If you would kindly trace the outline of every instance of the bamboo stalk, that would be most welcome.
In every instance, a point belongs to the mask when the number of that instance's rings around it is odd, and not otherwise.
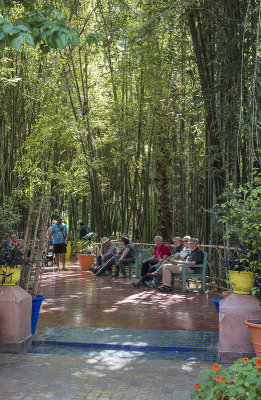
[[[30,258],[30,262],[32,262],[34,254],[34,246],[36,241],[40,218],[43,200],[43,195],[39,203],[38,212],[34,230],[34,235],[31,250]],[[24,290],[27,291],[28,291],[30,276],[31,268],[28,268],[25,275]]]
[[[46,204],[43,218],[42,223],[39,246],[36,264],[34,273],[34,277],[32,289],[32,297],[36,297],[38,293],[38,287],[41,269],[41,265],[44,251],[46,246],[47,240],[46,234],[50,210],[50,206],[51,206],[50,202],[47,202]]]

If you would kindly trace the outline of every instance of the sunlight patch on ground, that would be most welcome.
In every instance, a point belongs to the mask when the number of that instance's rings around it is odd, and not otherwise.
[[[139,357],[144,353],[140,352],[128,352],[124,351],[104,350],[99,354],[90,352],[86,361],[86,365],[91,364],[93,369],[94,367],[98,373],[103,369],[112,371],[121,370],[124,368],[128,368],[132,360]],[[86,369],[85,372],[89,372]]]
[[[118,309],[118,307],[114,306],[115,307],[111,307],[110,309],[103,310],[103,312],[111,313],[117,311]]]
[[[193,371],[193,366],[194,366],[196,362],[194,361],[190,362],[186,362],[186,364],[184,364],[181,366],[181,370],[184,371],[190,372]]]

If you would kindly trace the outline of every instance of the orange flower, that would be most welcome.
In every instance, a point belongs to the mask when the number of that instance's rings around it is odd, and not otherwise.
[[[234,364],[238,364],[237,361],[234,361]]]
[[[226,377],[221,377],[221,382],[224,382],[222,383],[226,382]]]
[[[197,389],[201,388],[200,387],[200,384],[198,383],[196,383],[194,388]]]
[[[212,369],[213,371],[217,371],[221,369],[220,368],[219,364],[214,364]]]
[[[255,366],[256,365],[260,367],[261,367],[261,360],[256,360]]]
[[[247,357],[245,358],[243,358],[243,362],[247,363],[249,361]]]
[[[213,379],[217,382],[219,382],[221,378],[221,376],[219,375],[215,375],[217,376]]]
[[[235,384],[235,382],[236,381],[232,380],[231,379],[230,384]]]

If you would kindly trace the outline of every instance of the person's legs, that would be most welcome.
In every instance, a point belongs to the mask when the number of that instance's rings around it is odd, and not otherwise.
[[[67,271],[67,268],[65,267],[66,257],[66,253],[67,249],[66,248],[66,244],[64,243],[60,245],[60,250],[63,267],[63,270]]]
[[[59,253],[55,253],[55,262],[58,269],[59,269]]]
[[[173,273],[180,274],[182,270],[182,266],[180,265],[174,265],[170,263],[171,264],[164,264],[163,269],[162,268],[163,274],[162,281],[163,285],[162,288],[169,288],[171,291],[171,272]],[[160,287],[159,289],[161,289]]]
[[[63,266],[63,270],[67,271],[68,270],[65,266],[66,258],[66,253],[62,252],[64,253],[61,253],[61,257]]]
[[[123,276],[126,276],[125,266],[127,265],[135,262],[135,258],[125,258],[121,260],[119,260],[118,265],[120,269]]]
[[[97,267],[100,267],[102,264],[101,258],[102,258],[99,254],[96,258]]]
[[[141,276],[144,276],[148,271],[150,267],[151,263],[152,262],[147,261],[149,262],[142,262],[141,269]]]
[[[110,255],[112,254],[108,255],[107,260],[105,260],[105,262],[96,268],[89,268],[90,270],[98,276],[102,274],[108,270],[111,271],[111,269],[112,265],[116,264],[116,260],[120,257],[117,255]]]
[[[61,253],[62,249],[61,244],[54,244],[54,248],[55,260],[58,270],[59,270],[59,254]]]
[[[105,258],[105,263],[107,263],[106,268],[107,271],[112,272],[112,268],[110,267],[114,264],[115,260],[114,257],[115,257],[114,255],[110,253],[111,254],[106,255]],[[108,262],[111,258],[112,262]]]
[[[143,276],[142,277],[140,280],[140,281],[142,284],[146,281],[150,281],[152,278],[149,276],[147,275],[150,274],[156,270],[156,265],[151,267],[150,267],[147,273],[148,274],[146,274]]]
[[[150,279],[145,275],[149,272],[150,268],[156,264],[157,264],[157,261],[151,261],[144,263],[143,261],[141,268],[141,279],[140,279],[137,281],[132,283],[133,286],[138,286],[143,285],[146,279]]]
[[[151,266],[152,266],[158,263],[157,262],[156,260],[152,260],[154,261],[143,262],[141,266],[141,276],[143,276],[148,273],[149,270]]]

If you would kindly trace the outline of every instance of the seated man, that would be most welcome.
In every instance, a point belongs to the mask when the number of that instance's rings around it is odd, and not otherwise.
[[[136,282],[132,282],[133,287],[134,286],[139,286],[143,284],[144,284],[144,282],[143,278],[148,272],[153,265],[154,267],[151,271],[156,269],[155,265],[156,265],[158,262],[160,267],[160,264],[167,259],[167,257],[171,256],[171,252],[168,245],[166,245],[163,241],[161,236],[155,236],[154,240],[155,244],[154,250],[153,252],[153,256],[148,259],[143,260],[141,268],[141,274],[142,278]]]
[[[176,260],[171,264],[167,264],[163,266],[163,285],[157,289],[161,292],[171,292],[171,272],[181,274],[182,270],[182,265],[191,265],[187,269],[189,273],[194,273],[194,266],[198,264],[202,264],[204,255],[203,251],[199,248],[198,243],[198,239],[192,237],[189,242],[191,250],[190,255],[184,261]]]
[[[191,237],[187,235],[182,239],[178,237],[174,238],[173,243],[178,247],[174,247],[173,251],[171,256],[167,258],[156,271],[147,274],[148,277],[152,277],[154,279],[151,281],[145,281],[145,284],[153,288],[160,284],[162,280],[163,269],[166,264],[170,264],[175,265],[174,262],[176,260],[185,260],[191,252],[189,241],[190,241]],[[183,243],[185,247],[181,248],[181,247],[181,243]]]
[[[136,252],[134,245],[131,243],[127,237],[122,237],[121,240],[121,244],[123,248],[123,252],[115,263],[115,277],[119,276],[119,270],[121,270],[122,276],[122,277],[126,277],[126,273],[125,268],[127,265],[135,262]]]
[[[113,259],[116,253],[116,246],[111,242],[109,238],[105,237],[104,236],[101,240],[101,244],[99,252],[99,254],[96,258],[97,266],[97,268],[90,267],[89,270],[94,273],[99,275],[99,272],[103,266],[106,262]],[[108,270],[111,272],[111,267],[114,263],[115,262],[110,263],[106,264],[106,269],[103,269],[102,273]]]

